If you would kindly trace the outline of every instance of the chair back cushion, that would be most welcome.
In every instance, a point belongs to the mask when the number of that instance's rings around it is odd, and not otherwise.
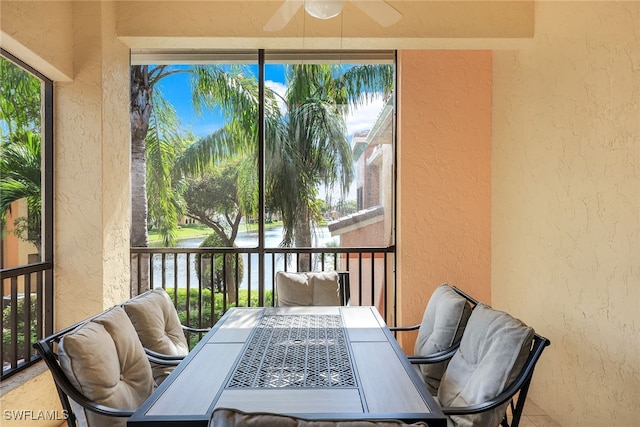
[[[144,347],[159,353],[178,356],[188,354],[189,347],[176,310],[167,292],[163,288],[149,291],[126,302],[123,306],[133,325]],[[160,365],[152,364],[154,377],[159,385],[174,368],[173,366]]]
[[[114,307],[63,337],[59,346],[59,359],[62,370],[73,385],[89,399],[101,404],[115,408],[136,410],[152,392],[154,385],[151,368],[136,332],[123,309],[119,307]],[[86,418],[90,426],[126,426],[126,418],[118,418],[102,416],[86,410]]]
[[[472,405],[485,402],[495,397],[513,382],[524,366],[530,352],[534,335],[534,330],[505,312],[495,310],[483,304],[478,304],[471,313],[458,350],[451,360],[443,376],[438,393],[438,399],[443,407],[455,407]],[[462,427],[477,426],[498,426],[504,416],[508,402],[500,407],[481,414],[450,417],[454,425]]]
[[[278,306],[340,306],[340,301],[339,277],[337,272],[305,272],[301,273],[280,271],[276,273],[276,289]]]
[[[450,286],[442,283],[434,292],[429,300],[422,319],[414,349],[414,355],[429,355],[447,349],[460,340],[465,328],[472,309],[470,303]],[[436,395],[443,374],[449,361],[439,363],[419,365],[424,380],[431,394]]]
[[[397,420],[386,420],[382,421],[368,420],[328,420],[314,421],[302,418],[272,413],[246,413],[235,409],[219,408],[213,412],[209,427],[287,427],[389,427],[412,426],[420,426],[427,427],[426,422],[418,422],[414,424],[406,424]]]

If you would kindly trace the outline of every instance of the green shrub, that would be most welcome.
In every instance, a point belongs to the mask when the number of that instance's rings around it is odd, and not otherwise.
[[[26,316],[24,299],[17,299],[17,319],[18,321],[16,335],[18,347],[18,357],[28,359],[33,352],[31,348],[24,350],[25,338],[24,330],[25,328],[25,320]],[[3,364],[9,362],[11,357],[10,350],[11,350],[12,332],[11,330],[12,318],[11,306],[4,308],[2,314],[3,318],[2,322],[3,326],[2,336],[3,342],[3,347],[2,356]],[[31,339],[31,344],[37,340],[37,321],[36,316],[38,304],[36,296],[32,296],[30,300],[30,315],[31,323],[30,327]]]
[[[177,302],[176,307],[181,323],[188,326],[199,328],[208,328],[213,326],[224,314],[223,293],[217,292],[213,293],[213,313],[212,310],[212,294],[210,289],[203,289],[200,294],[198,289],[190,289],[188,300],[187,297],[187,288],[178,288],[177,293]],[[238,297],[238,307],[248,307],[248,290],[239,290]],[[201,338],[200,334],[187,334],[191,349]],[[272,291],[266,291],[264,305],[271,306],[273,299]],[[258,292],[252,292],[250,306],[254,307],[258,306]],[[174,289],[167,289],[167,292],[175,305]],[[227,304],[227,310],[236,305],[234,304]],[[187,322],[187,307],[189,307],[189,319]],[[198,308],[200,305],[202,308],[201,313]]]
[[[197,253],[195,257],[195,269],[201,284],[206,288],[213,289],[217,292],[221,292],[225,287],[225,280],[227,289],[236,287],[236,281],[235,272],[237,268],[239,274],[238,281],[242,282],[244,271],[244,263],[242,257],[231,254],[227,254],[219,253],[214,255],[214,262],[213,285],[212,283],[211,260],[212,254],[208,253],[203,254]],[[206,237],[199,247],[225,247],[226,244],[218,234],[213,233]]]

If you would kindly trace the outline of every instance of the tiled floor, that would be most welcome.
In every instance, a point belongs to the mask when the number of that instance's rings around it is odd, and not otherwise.
[[[527,399],[524,408],[522,417],[519,424],[520,427],[560,427],[560,425],[550,417],[534,402],[530,399]]]

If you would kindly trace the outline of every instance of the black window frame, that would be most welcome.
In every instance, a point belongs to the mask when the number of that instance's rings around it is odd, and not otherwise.
[[[34,321],[36,326],[36,338],[40,339],[53,333],[54,319],[54,277],[53,273],[54,259],[54,113],[54,88],[53,81],[37,70],[4,49],[0,48],[0,55],[39,79],[42,83],[41,151],[42,161],[41,165],[42,181],[42,212],[41,216],[42,238],[41,259],[37,262],[10,268],[6,268],[0,263],[0,283],[2,283],[4,300],[4,287],[8,284],[9,290],[9,303],[13,307],[17,307],[17,284],[19,279],[24,281],[30,289],[33,281],[37,298],[37,309],[33,319],[31,312],[25,313],[24,324],[29,325]],[[18,354],[18,343],[11,339],[9,346],[9,366],[3,366],[1,378],[3,380],[37,362],[40,358],[32,347],[30,334],[26,333],[24,342],[20,344],[23,354]],[[2,326],[10,329],[15,336],[18,329],[18,316],[11,314],[7,325]],[[25,304],[30,301],[30,295],[25,295]],[[0,343],[0,347],[4,347],[4,339]],[[0,260],[5,259],[0,251]]]

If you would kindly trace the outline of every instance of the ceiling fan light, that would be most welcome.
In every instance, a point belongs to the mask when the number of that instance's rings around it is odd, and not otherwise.
[[[305,9],[307,13],[313,17],[320,19],[329,19],[334,17],[340,14],[342,10],[344,4],[344,0],[305,0]]]

